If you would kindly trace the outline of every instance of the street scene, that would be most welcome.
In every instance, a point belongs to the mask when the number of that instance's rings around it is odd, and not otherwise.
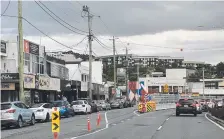
[[[224,17],[224,2],[184,2],[178,1],[174,2],[140,1],[40,1],[6,0],[1,2],[1,110],[1,130],[0,134],[2,139],[167,139],[224,139]]]

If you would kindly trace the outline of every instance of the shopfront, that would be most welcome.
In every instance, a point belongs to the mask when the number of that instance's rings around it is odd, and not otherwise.
[[[19,74],[17,73],[2,73],[1,76],[1,102],[4,102],[15,101],[19,100]]]
[[[81,83],[80,81],[76,81],[72,80],[73,81],[65,80],[61,80],[61,89],[62,95],[66,97],[69,102],[71,102],[75,100],[78,100],[76,99],[81,97]]]
[[[59,95],[60,91],[60,79],[56,78],[52,78],[45,76],[36,76],[35,88],[36,88],[34,95],[34,101],[35,103],[46,102],[51,102],[55,100],[56,100],[57,95]]]
[[[34,99],[35,87],[35,75],[29,74],[24,74],[24,93],[26,104],[30,104],[29,105],[34,103]]]

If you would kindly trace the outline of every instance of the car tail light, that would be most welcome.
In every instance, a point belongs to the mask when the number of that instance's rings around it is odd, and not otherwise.
[[[82,107],[85,107],[85,105],[82,105]]]
[[[37,112],[43,112],[45,110],[43,109],[38,109]]]
[[[5,112],[7,113],[15,113],[16,109],[11,109],[7,111]]]
[[[179,103],[177,103],[176,106],[177,107],[181,106],[181,104]]]

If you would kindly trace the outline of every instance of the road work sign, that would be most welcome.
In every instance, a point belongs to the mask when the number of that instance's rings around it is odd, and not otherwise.
[[[57,109],[56,107],[52,112],[52,132],[59,132],[60,130],[60,115],[58,110]]]

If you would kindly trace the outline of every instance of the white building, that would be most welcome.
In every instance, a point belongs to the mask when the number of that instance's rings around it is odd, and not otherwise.
[[[140,82],[143,81],[145,85],[145,87],[147,87],[149,92],[157,93],[162,92],[164,92],[164,86],[167,84],[169,87],[169,92],[177,92],[182,93],[186,88],[186,90],[188,89],[186,81],[186,77],[195,72],[193,70],[183,69],[166,69],[166,77],[148,77],[140,78],[139,80]]]

